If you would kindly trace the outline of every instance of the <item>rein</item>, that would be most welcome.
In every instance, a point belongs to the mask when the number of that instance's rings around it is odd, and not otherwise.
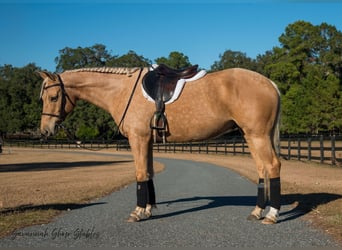
[[[117,127],[117,129],[115,133],[115,136],[119,133],[120,127],[121,126],[123,122],[129,107],[131,102],[136,89],[138,83],[142,73],[143,69],[141,66],[139,73],[139,74],[134,85],[130,96],[128,100],[127,104],[120,121]]]

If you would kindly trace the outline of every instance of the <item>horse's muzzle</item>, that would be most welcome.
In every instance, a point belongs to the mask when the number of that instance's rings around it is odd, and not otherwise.
[[[41,130],[41,136],[46,138],[54,134],[50,131],[46,129],[47,130]]]
[[[54,124],[50,126],[41,126],[41,127],[40,131],[42,136],[48,138],[46,137],[52,136],[54,135],[56,130],[57,130],[57,124]]]

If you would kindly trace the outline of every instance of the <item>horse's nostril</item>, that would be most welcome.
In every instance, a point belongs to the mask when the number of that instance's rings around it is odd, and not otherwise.
[[[41,129],[41,135],[44,137],[48,137],[50,133],[49,132],[47,129],[43,129],[42,131]]]

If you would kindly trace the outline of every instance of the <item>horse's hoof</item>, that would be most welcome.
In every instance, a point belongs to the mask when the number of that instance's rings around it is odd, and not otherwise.
[[[262,221],[262,224],[269,225],[276,224],[277,222],[277,218],[274,216],[269,216],[265,217]]]
[[[247,220],[252,221],[257,221],[261,219],[261,217],[254,214],[250,214],[247,218]]]
[[[127,222],[137,222],[143,220],[145,220],[152,216],[151,210],[151,206],[149,205],[148,204],[146,208],[136,207],[136,209],[131,213],[129,219],[128,217]]]
[[[272,207],[271,206],[269,211],[265,217],[262,222],[262,224],[270,225],[271,224],[276,224],[278,220],[279,216],[279,209],[277,209]]]
[[[131,216],[127,219],[127,222],[131,223],[136,222],[140,221],[139,220],[137,217],[133,216],[129,215]]]
[[[261,219],[262,217],[263,209],[259,208],[260,207],[256,206],[247,218],[247,220],[252,221],[257,221]]]

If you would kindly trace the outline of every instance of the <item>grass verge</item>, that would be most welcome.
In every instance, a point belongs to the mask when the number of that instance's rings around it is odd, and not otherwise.
[[[121,157],[101,151],[100,154],[92,154],[88,151],[38,150],[20,148],[8,150],[4,147],[4,153],[0,155],[1,162],[0,167],[0,237],[10,234],[15,230],[30,225],[48,223],[56,216],[65,211],[85,206],[95,199],[102,197],[122,188],[135,181],[135,169],[133,161],[129,154],[127,157]],[[163,165],[159,163],[155,163],[155,171],[159,172],[163,169]]]

